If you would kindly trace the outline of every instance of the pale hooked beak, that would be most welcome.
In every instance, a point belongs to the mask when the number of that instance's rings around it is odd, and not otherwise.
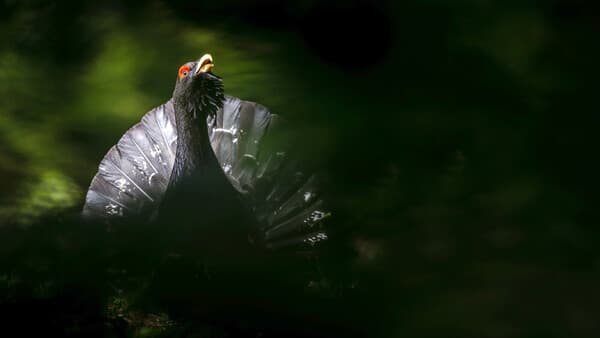
[[[196,75],[200,73],[210,73],[212,70],[214,66],[213,59],[211,55],[209,54],[205,54],[198,60],[194,74]]]

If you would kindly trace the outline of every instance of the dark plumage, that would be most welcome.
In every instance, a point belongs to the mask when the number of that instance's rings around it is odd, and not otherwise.
[[[213,245],[226,247],[219,240],[229,236],[237,243],[241,237],[247,243],[247,237],[239,234],[251,234],[249,241],[268,248],[289,247],[311,247],[327,238],[322,221],[331,214],[323,206],[316,178],[303,172],[287,153],[288,147],[275,141],[278,128],[278,117],[259,104],[224,95],[222,80],[212,73],[212,57],[206,55],[197,61],[188,63],[181,67],[172,98],[166,103],[150,111],[112,147],[101,162],[99,169],[90,186],[83,211],[84,217],[112,223],[135,219],[152,222],[162,227],[167,241],[178,247],[180,240],[194,246]]]

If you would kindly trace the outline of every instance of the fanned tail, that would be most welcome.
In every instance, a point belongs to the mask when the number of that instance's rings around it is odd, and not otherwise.
[[[173,115],[174,113],[172,101],[168,102],[148,112],[141,121],[128,130],[121,138],[118,143],[109,150],[100,164],[98,172],[92,180],[86,198],[83,214],[85,218],[115,219],[136,217],[149,218],[157,208],[166,190],[175,158],[176,140],[176,134]]]
[[[312,247],[328,239],[323,221],[332,215],[321,198],[317,176],[302,171],[302,164],[289,153],[290,147],[283,146],[289,142],[282,142],[279,116],[271,113],[262,105],[228,96],[223,107],[213,119],[209,119],[209,131],[213,148],[218,159],[234,187],[240,192],[247,207],[252,211],[258,222],[258,238],[267,248],[298,247]]]
[[[210,140],[217,159],[231,183],[240,194],[245,205],[257,220],[256,239],[268,248],[296,247],[312,247],[328,238],[323,222],[332,215],[321,197],[318,178],[302,169],[302,163],[289,152],[288,141],[281,139],[281,124],[278,115],[272,114],[262,105],[226,95],[223,107],[215,115],[207,118]],[[166,191],[175,159],[177,144],[173,102],[169,101],[147,113],[138,124],[129,129],[104,157],[87,193],[83,214],[85,218],[105,219],[111,221],[134,218],[147,221],[154,216]]]

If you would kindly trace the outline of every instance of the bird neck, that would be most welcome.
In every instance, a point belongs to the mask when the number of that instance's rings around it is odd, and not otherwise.
[[[215,168],[219,168],[218,162],[213,151],[208,134],[206,119],[206,113],[201,111],[200,108],[192,108],[184,104],[180,104],[176,101],[174,102],[177,137],[177,145],[174,165],[169,184],[170,188],[180,185],[185,180],[200,176],[210,170]],[[194,109],[197,111],[187,111],[190,109]]]

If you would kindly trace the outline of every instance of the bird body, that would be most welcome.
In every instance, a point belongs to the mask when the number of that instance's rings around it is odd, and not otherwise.
[[[290,247],[307,248],[328,239],[322,221],[329,216],[319,192],[316,176],[305,173],[288,153],[289,146],[277,142],[279,117],[271,113],[262,105],[224,94],[221,79],[212,73],[212,57],[206,55],[197,61],[188,63],[180,68],[173,96],[170,100],[146,113],[140,122],[129,129],[104,157],[90,185],[83,210],[84,218],[113,223],[135,220],[166,225],[172,222],[171,230],[163,229],[166,233],[170,231],[174,237],[167,240],[195,242],[197,246],[221,243],[211,236],[218,233],[239,240],[242,233],[249,234],[253,243],[258,243],[267,248]]]

